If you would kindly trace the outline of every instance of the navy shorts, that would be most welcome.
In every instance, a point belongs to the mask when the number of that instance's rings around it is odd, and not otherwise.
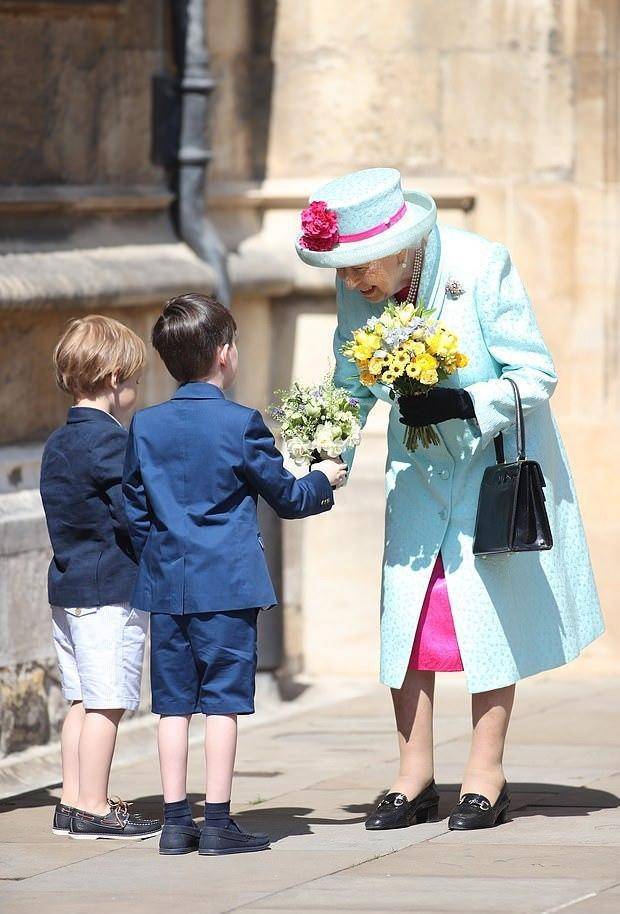
[[[257,660],[257,608],[236,611],[178,615],[151,612],[151,675],[152,709],[155,714],[183,716],[199,712],[207,714],[250,714],[254,712],[255,679]]]

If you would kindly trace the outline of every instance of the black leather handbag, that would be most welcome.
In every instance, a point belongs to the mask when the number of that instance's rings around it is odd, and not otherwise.
[[[517,383],[507,377],[514,390],[516,411],[517,462],[506,464],[502,432],[494,439],[496,464],[485,469],[480,491],[474,536],[473,553],[478,556],[504,553],[548,550],[553,546],[553,541],[546,509],[544,492],[545,482],[539,462],[525,458],[525,432],[522,405]]]

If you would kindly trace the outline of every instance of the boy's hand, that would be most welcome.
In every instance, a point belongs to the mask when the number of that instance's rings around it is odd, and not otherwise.
[[[334,489],[340,488],[345,483],[347,475],[347,466],[339,457],[337,460],[331,459],[326,459],[313,464],[312,470],[320,470],[328,479]]]

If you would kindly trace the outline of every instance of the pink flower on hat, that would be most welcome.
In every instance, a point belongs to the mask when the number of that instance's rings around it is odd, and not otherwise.
[[[313,251],[331,251],[339,244],[339,236],[336,212],[327,208],[327,204],[323,201],[315,201],[302,211],[301,220],[303,232],[300,242],[301,246]]]

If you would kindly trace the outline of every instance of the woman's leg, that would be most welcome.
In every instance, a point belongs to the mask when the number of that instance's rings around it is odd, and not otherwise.
[[[77,808],[99,815],[105,815],[110,809],[107,801],[110,771],[115,745],[118,726],[125,709],[106,709],[96,710],[86,709],[79,742],[79,792]]]
[[[66,716],[62,727],[61,738],[62,780],[62,792],[60,802],[66,806],[77,807],[79,792],[79,745],[81,732],[85,714],[82,701],[74,701],[71,706]]]
[[[399,774],[390,791],[404,793],[410,801],[429,785],[434,775],[433,742],[433,709],[435,672],[408,669],[401,689],[391,689],[397,727],[400,759]]]
[[[515,684],[502,688],[472,695],[472,712],[473,732],[469,758],[461,790],[461,796],[467,793],[482,794],[494,805],[506,780],[503,769],[503,756],[506,736],[514,700]]]
[[[188,754],[188,732],[191,716],[162,716],[159,721],[158,734],[158,747],[161,777],[164,803],[176,803],[186,799],[187,764]]]

